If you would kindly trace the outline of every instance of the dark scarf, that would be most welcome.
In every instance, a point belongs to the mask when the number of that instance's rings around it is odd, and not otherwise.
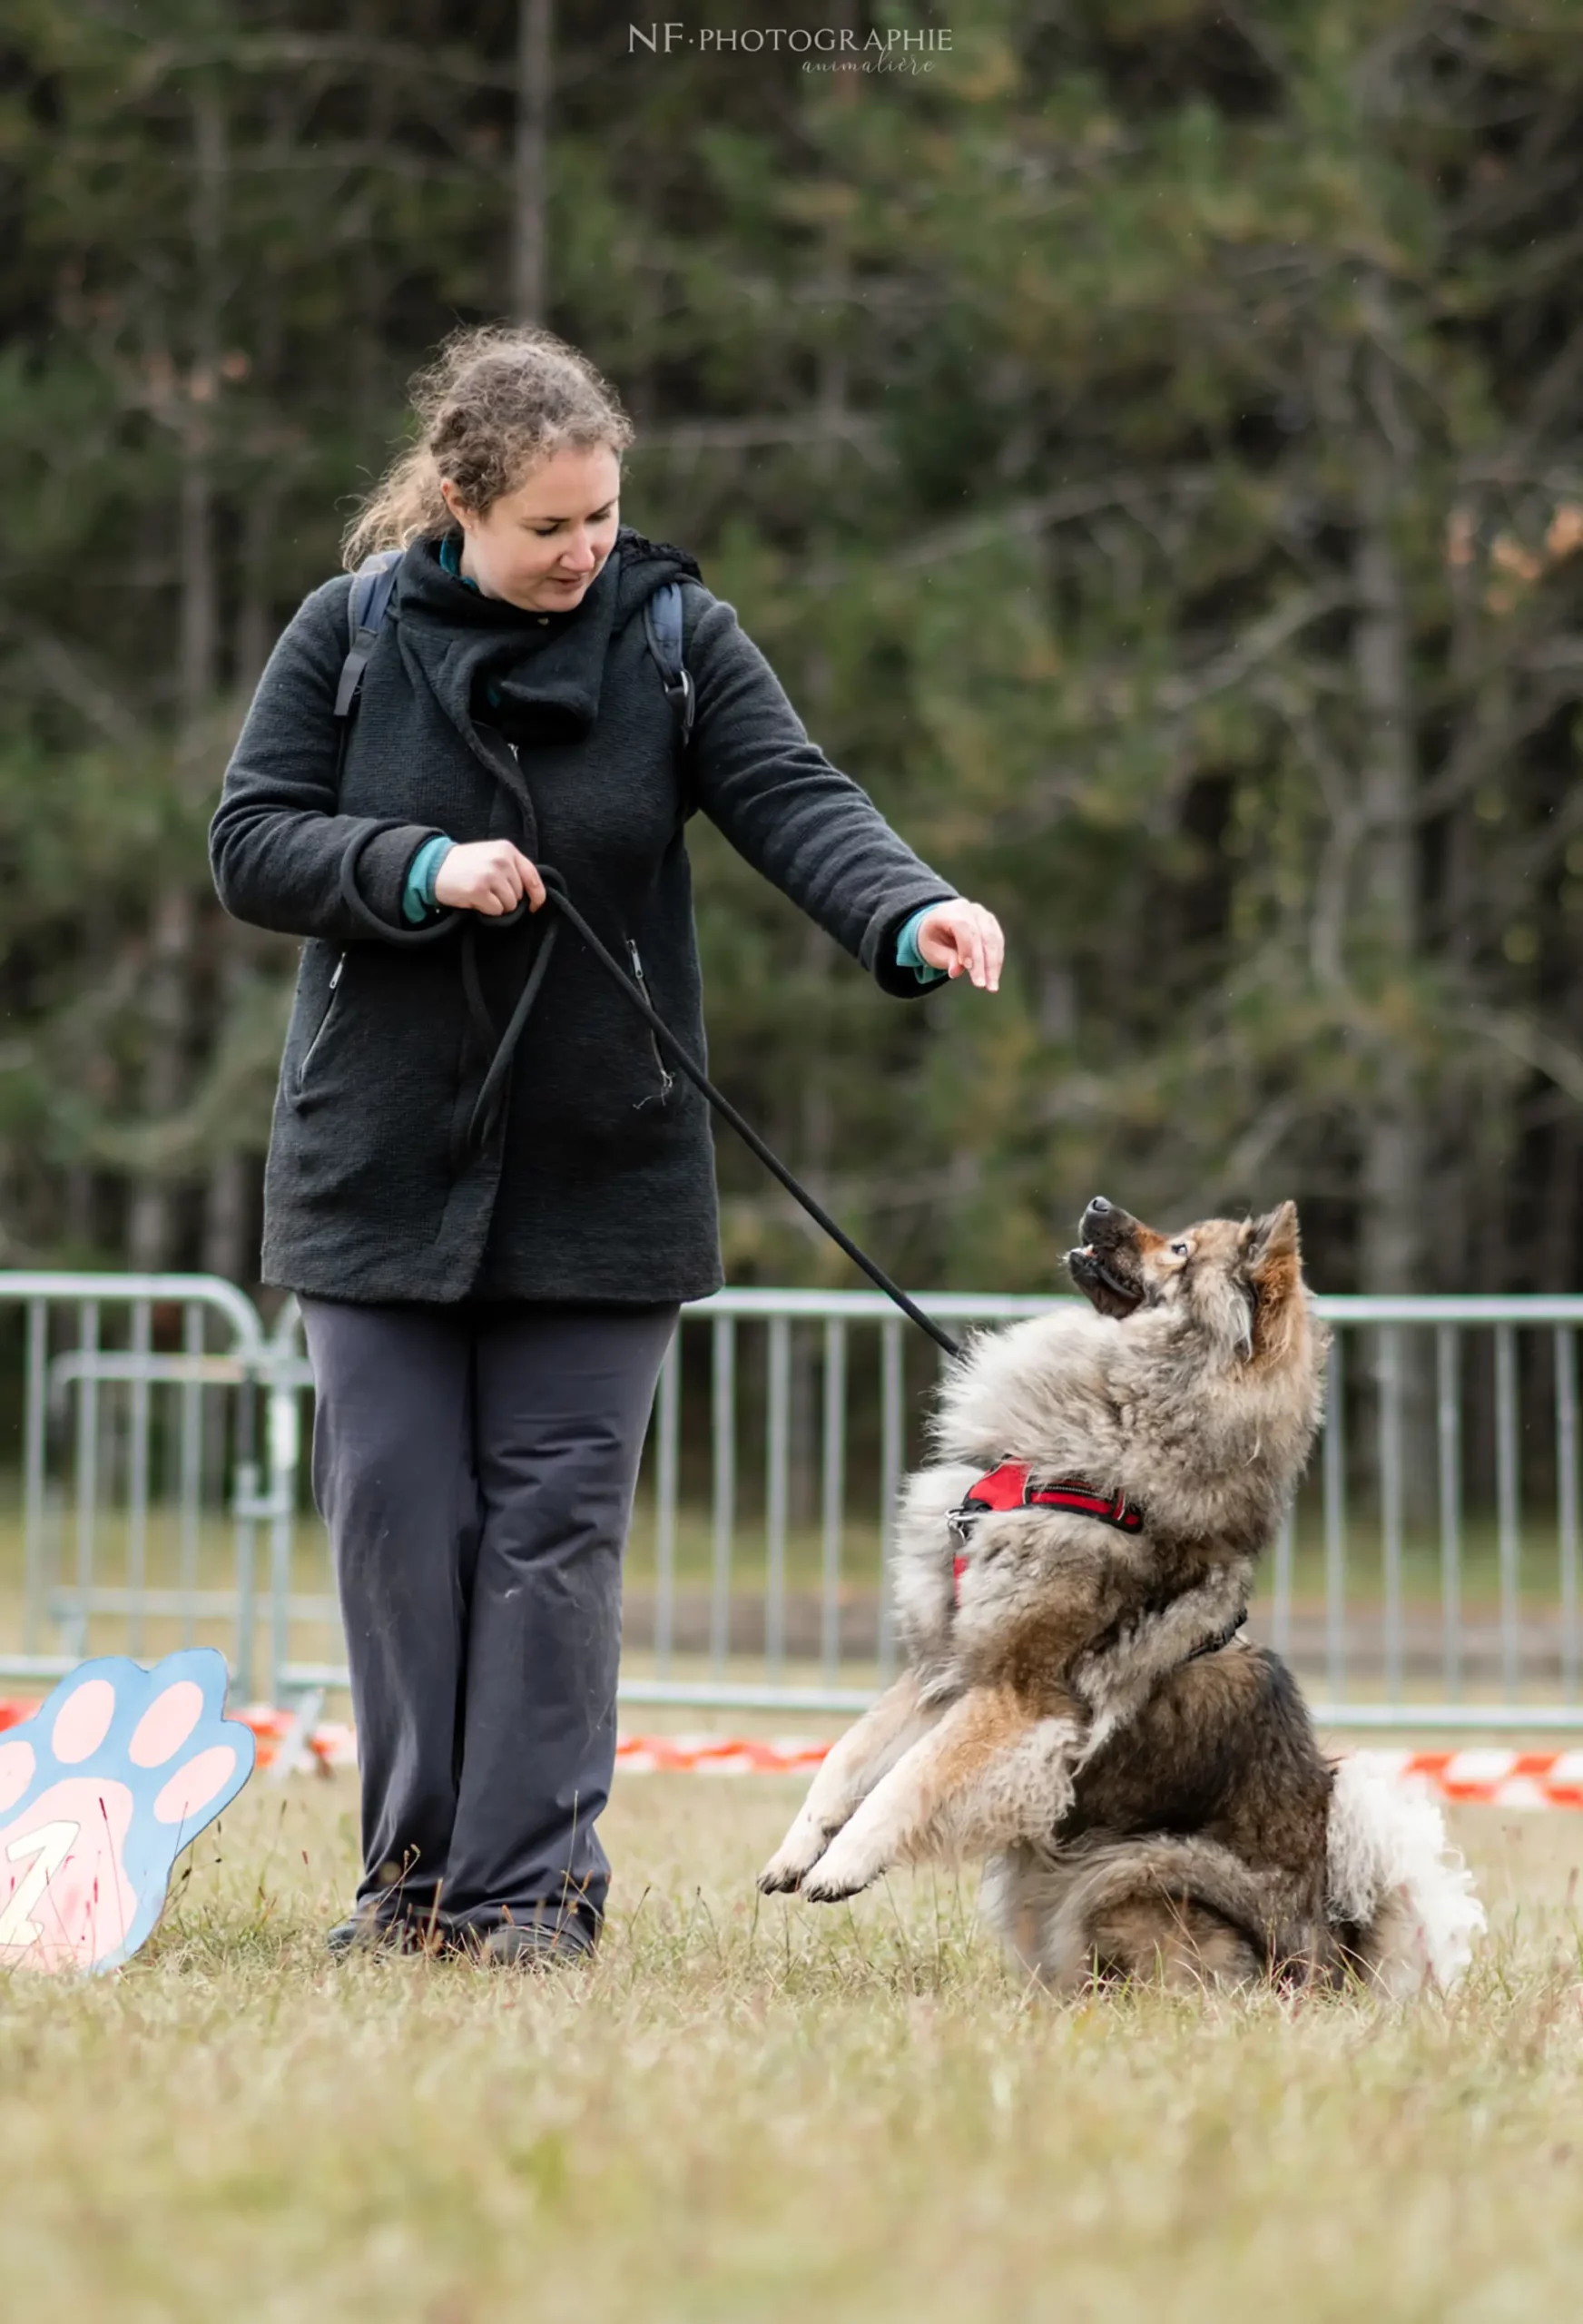
[[[681,560],[696,578],[699,570],[693,559],[622,527],[609,558],[578,606],[563,613],[538,614],[483,595],[444,570],[438,541],[421,540],[409,549],[402,566],[397,602],[404,645],[415,654],[437,698],[460,730],[483,723],[518,746],[575,743],[587,736],[597,716],[610,638],[652,586],[638,569],[657,556]]]

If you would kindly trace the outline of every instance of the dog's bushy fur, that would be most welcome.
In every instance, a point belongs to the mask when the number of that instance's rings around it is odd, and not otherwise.
[[[931,1433],[940,1459],[907,1480],[899,1521],[894,1582],[908,1670],[831,1754],[761,1885],[824,1902],[856,1893],[892,1866],[949,1853],[987,1858],[986,1905],[1018,1957],[1057,1987],[1100,1972],[1239,1980],[1263,1974],[1334,1980],[1353,1965],[1397,1986],[1403,1947],[1426,1960],[1421,1909],[1394,1876],[1392,1848],[1362,1793],[1349,1790],[1351,1887],[1332,1896],[1332,1770],[1320,1755],[1300,1694],[1277,1658],[1239,1644],[1189,1659],[1233,1626],[1319,1429],[1326,1338],[1303,1283],[1295,1209],[1289,1204],[1258,1221],[1211,1220],[1168,1238],[1099,1200],[1085,1215],[1086,1243],[1068,1264],[1099,1313],[1074,1308],[973,1339],[944,1379]],[[981,1473],[1008,1460],[1126,1499],[1142,1515],[1133,1533],[1065,1509],[1032,1506],[987,1513],[978,1521],[958,1585],[947,1516]]]

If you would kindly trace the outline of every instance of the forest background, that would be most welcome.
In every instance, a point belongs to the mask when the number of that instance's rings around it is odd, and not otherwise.
[[[1448,0],[1035,0],[691,8],[671,38],[605,2],[352,0],[330,19],[298,0],[9,0],[0,58],[0,1265],[206,1267],[256,1289],[261,1171],[298,946],[227,920],[211,892],[204,839],[234,731],[273,639],[303,595],[334,569],[350,507],[401,438],[407,376],[457,321],[541,319],[595,357],[635,418],[623,517],[688,549],[772,658],[811,733],[929,860],[1007,927],[1005,986],[897,1008],[698,820],[691,828],[715,1077],[848,1226],[914,1285],[1052,1289],[1080,1202],[1097,1187],[1163,1220],[1294,1194],[1324,1289],[1574,1288],[1583,1226],[1583,795],[1576,780],[1583,654],[1583,5]],[[852,1273],[723,1131],[720,1154],[730,1279],[849,1285]],[[850,34],[849,71],[791,43],[814,32]]]

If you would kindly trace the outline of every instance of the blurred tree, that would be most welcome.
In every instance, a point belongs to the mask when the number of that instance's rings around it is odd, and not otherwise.
[[[1578,1277],[1583,812],[1573,774],[1583,663],[1583,304],[1573,254],[1583,175],[1583,64],[1573,0],[1422,8],[1401,0],[1273,0],[1260,10],[1189,0],[980,1],[929,74],[868,77],[697,43],[654,54],[603,0],[550,25],[548,0],[489,0],[468,22],[370,0],[329,34],[294,1],[168,0],[136,12],[17,0],[1,88],[1,439],[15,478],[0,579],[0,842],[6,882],[0,1132],[6,1257],[155,1256],[252,1276],[261,1168],[295,950],[224,921],[209,896],[202,836],[236,718],[276,628],[333,562],[349,494],[388,456],[407,372],[453,320],[540,310],[616,379],[639,425],[624,513],[647,533],[684,542],[771,655],[815,734],[943,872],[1002,913],[1012,948],[1004,993],[890,1009],[704,826],[693,827],[718,1077],[857,1231],[912,1281],[1051,1286],[1071,1216],[1096,1185],[1164,1216],[1295,1192],[1326,1286],[1563,1285]],[[727,1138],[721,1156],[732,1274],[845,1283],[849,1271]],[[781,17],[852,32],[947,18],[846,0]]]

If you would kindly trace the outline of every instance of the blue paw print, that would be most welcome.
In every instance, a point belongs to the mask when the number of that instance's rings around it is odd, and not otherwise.
[[[174,1652],[150,1669],[121,1656],[86,1661],[64,1679],[33,1718],[0,1735],[0,1968],[110,1970],[130,1959],[158,1923],[175,1857],[237,1795],[252,1771],[256,1744],[250,1728],[223,1717],[227,1676],[225,1659],[211,1647]]]

